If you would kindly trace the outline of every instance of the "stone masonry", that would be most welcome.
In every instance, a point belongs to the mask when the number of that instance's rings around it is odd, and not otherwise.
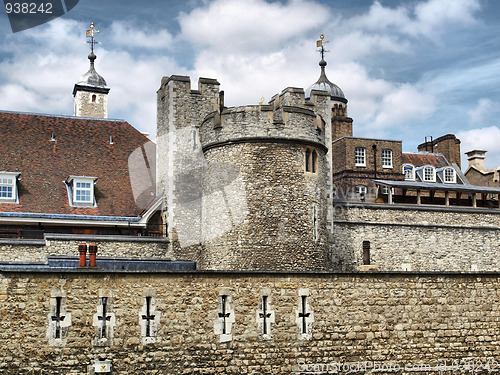
[[[95,363],[110,363],[112,374],[275,374],[338,373],[333,366],[355,366],[359,362],[371,366],[354,373],[401,374],[443,374],[466,373],[472,368],[477,373],[489,373],[483,369],[486,364],[495,369],[500,367],[500,339],[498,302],[500,298],[499,274],[353,273],[349,274],[201,272],[183,273],[128,273],[67,271],[56,274],[44,273],[1,272],[0,277],[0,373],[7,375],[30,374],[93,374]],[[112,339],[106,344],[98,343],[95,325],[102,321],[94,318],[103,315],[102,298],[106,298],[108,322],[113,326]],[[161,313],[150,333],[156,335],[154,340],[144,340],[145,304],[151,303],[149,314]],[[268,296],[269,330],[265,336],[262,332],[262,296]],[[64,328],[63,337],[51,339],[46,336],[58,320]],[[222,342],[219,337],[225,327],[226,332]],[[446,362],[449,371],[439,371]],[[375,366],[386,370],[372,371]]]
[[[400,271],[404,270],[417,271],[490,271],[495,272],[500,269],[500,260],[495,250],[500,242],[500,209],[486,209],[430,207],[424,207],[393,205],[362,204],[358,205],[336,205],[334,211],[334,231],[332,237],[332,258],[338,259],[337,267],[350,271],[363,264],[362,242],[370,241],[371,265],[377,266],[379,271]]]

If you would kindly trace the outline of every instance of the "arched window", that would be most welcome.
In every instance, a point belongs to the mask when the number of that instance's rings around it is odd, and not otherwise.
[[[423,169],[423,178],[424,182],[436,182],[436,172],[434,167],[432,166],[425,166]]]
[[[404,164],[403,167],[403,173],[405,177],[405,180],[412,181],[416,180],[415,179],[415,167],[411,164]]]
[[[370,241],[363,241],[362,247],[363,249],[363,265],[370,265]]]
[[[305,171],[311,173],[317,173],[318,165],[318,155],[317,151],[313,149],[307,148],[305,151]]]

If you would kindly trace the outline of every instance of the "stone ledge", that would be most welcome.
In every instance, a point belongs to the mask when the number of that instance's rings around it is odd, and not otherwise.
[[[46,241],[43,239],[28,239],[8,238],[0,238],[0,245],[13,245],[24,246],[28,245],[33,246],[46,246]]]
[[[126,236],[98,235],[74,234],[68,234],[46,233],[45,236],[45,240],[75,241],[81,241],[104,242],[129,242],[162,243],[167,243],[169,242],[168,238],[164,237],[135,236]],[[45,243],[46,242],[42,240]]]

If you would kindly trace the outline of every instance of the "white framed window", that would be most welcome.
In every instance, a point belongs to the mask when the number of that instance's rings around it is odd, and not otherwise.
[[[67,182],[69,196],[70,200],[70,204],[73,206],[95,206],[94,184],[97,179],[96,177],[76,176],[70,176]]]
[[[368,188],[364,185],[357,185],[355,188],[355,192],[360,195],[365,194],[366,196],[367,189]]]
[[[361,147],[356,147],[355,150],[355,166],[366,166],[366,152],[365,148]]]
[[[18,201],[17,184],[17,178],[20,173],[4,172],[0,172],[0,202],[9,202],[14,203]]]
[[[456,183],[456,173],[454,169],[450,167],[443,169],[443,182],[446,183]]]
[[[382,194],[386,195],[389,194],[389,187],[387,186],[382,186],[382,190],[381,188]],[[391,193],[394,194],[394,188],[391,188]]]
[[[410,181],[415,181],[415,167],[411,164],[404,164],[403,167],[403,171],[405,178],[405,180]]]
[[[425,166],[423,169],[423,178],[424,182],[436,182],[436,172],[434,167],[432,166]]]
[[[392,150],[388,149],[383,149],[382,152],[382,167],[385,168],[391,168],[393,167],[392,156]]]

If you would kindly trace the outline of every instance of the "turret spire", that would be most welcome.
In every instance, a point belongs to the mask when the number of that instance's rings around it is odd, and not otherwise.
[[[332,99],[346,104],[347,100],[344,95],[341,89],[336,85],[328,80],[326,76],[325,68],[327,64],[324,58],[324,54],[331,51],[325,50],[325,44],[330,42],[324,40],[324,34],[320,34],[320,40],[318,40],[316,45],[319,49],[318,50],[321,54],[321,60],[319,64],[321,68],[321,73],[319,78],[317,82],[307,89],[305,94],[306,98],[310,97],[311,91],[314,90],[319,90],[326,91],[331,95]]]
[[[94,46],[101,43],[95,40],[95,34],[99,33],[99,30],[96,30],[93,22],[91,22],[89,30],[86,30],[86,37],[90,39],[85,42],[91,45],[91,51],[87,58],[90,60],[90,69],[80,79],[74,87],[73,94],[75,98],[75,115],[79,116],[105,118],[108,116],[107,99],[107,95],[110,89],[107,87],[106,80],[96,72],[94,64],[96,57],[94,50]]]

